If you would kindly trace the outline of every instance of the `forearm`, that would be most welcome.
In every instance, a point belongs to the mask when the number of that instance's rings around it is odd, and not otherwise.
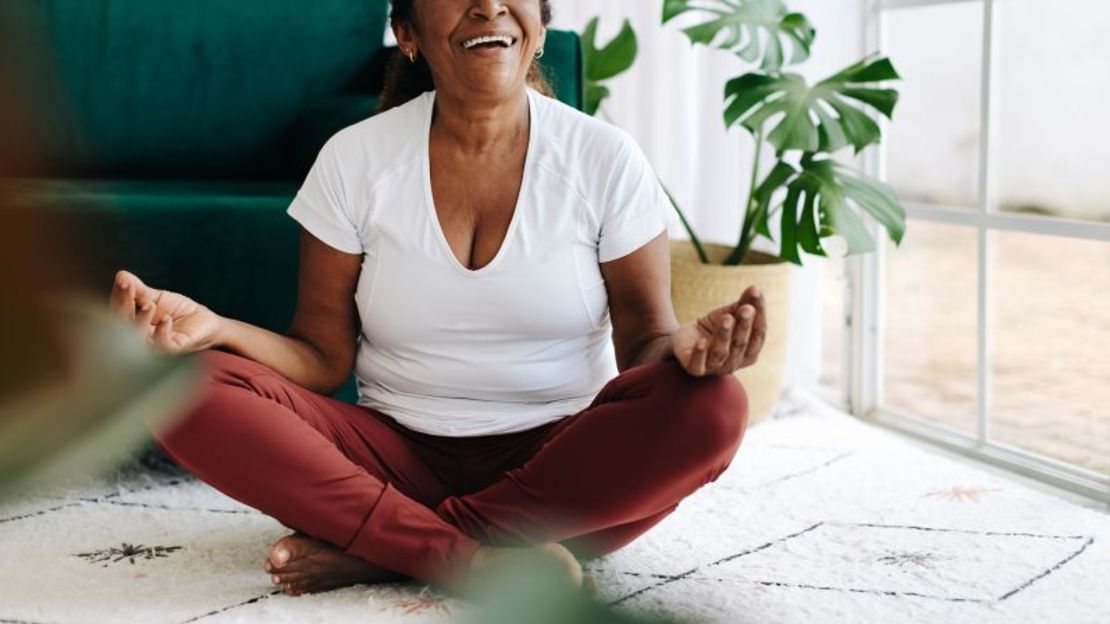
[[[321,352],[308,342],[298,338],[276,333],[254,325],[226,317],[221,319],[221,327],[214,347],[238,354],[267,366],[299,385],[319,393],[329,395],[342,385],[343,381]]]
[[[673,350],[672,332],[654,337],[642,344],[636,354],[628,360],[628,362],[621,370],[644,364],[652,363],[675,358]]]

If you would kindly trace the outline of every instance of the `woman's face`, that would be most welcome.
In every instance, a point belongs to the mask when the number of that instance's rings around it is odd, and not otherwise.
[[[394,28],[401,51],[415,51],[423,55],[430,66],[437,90],[450,93],[458,97],[509,98],[523,88],[534,56],[543,44],[546,32],[542,20],[540,0],[414,0],[414,24]]]

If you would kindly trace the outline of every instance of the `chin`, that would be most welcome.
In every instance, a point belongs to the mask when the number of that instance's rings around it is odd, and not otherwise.
[[[487,98],[510,98],[520,93],[523,89],[525,83],[518,80],[516,76],[492,76],[487,74],[472,80],[463,81],[463,90],[475,96]]]

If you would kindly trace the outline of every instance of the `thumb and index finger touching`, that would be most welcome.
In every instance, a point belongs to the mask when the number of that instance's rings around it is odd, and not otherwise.
[[[124,270],[120,270],[115,273],[113,286],[109,300],[110,307],[116,314],[125,319],[136,320],[137,308],[144,307],[148,304],[153,305],[157,299],[157,291],[148,286],[134,274]]]
[[[760,312],[765,312],[765,302],[762,291],[758,285],[753,284],[746,288],[738,299],[732,302],[717,308],[709,312],[706,316],[711,322],[717,323],[726,315],[734,316],[734,320],[739,320],[741,312],[744,306],[749,306],[752,310],[752,317],[760,316]]]

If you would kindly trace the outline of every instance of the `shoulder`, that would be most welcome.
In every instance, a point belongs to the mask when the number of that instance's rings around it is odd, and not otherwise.
[[[320,151],[320,160],[330,166],[339,167],[345,170],[357,170],[372,177],[384,173],[390,168],[419,157],[423,127],[422,122],[429,94],[425,93],[404,104],[346,127],[331,136]]]
[[[537,115],[539,123],[537,139],[543,155],[542,161],[546,167],[567,178],[604,184],[615,168],[630,159],[639,158],[640,149],[634,138],[626,131],[614,125],[586,114],[558,100],[544,96],[536,92]]]
[[[617,153],[635,145],[635,141],[626,131],[614,125],[587,114],[558,100],[533,91],[540,123],[540,128],[546,142],[551,142],[580,149],[600,150],[607,154]]]

